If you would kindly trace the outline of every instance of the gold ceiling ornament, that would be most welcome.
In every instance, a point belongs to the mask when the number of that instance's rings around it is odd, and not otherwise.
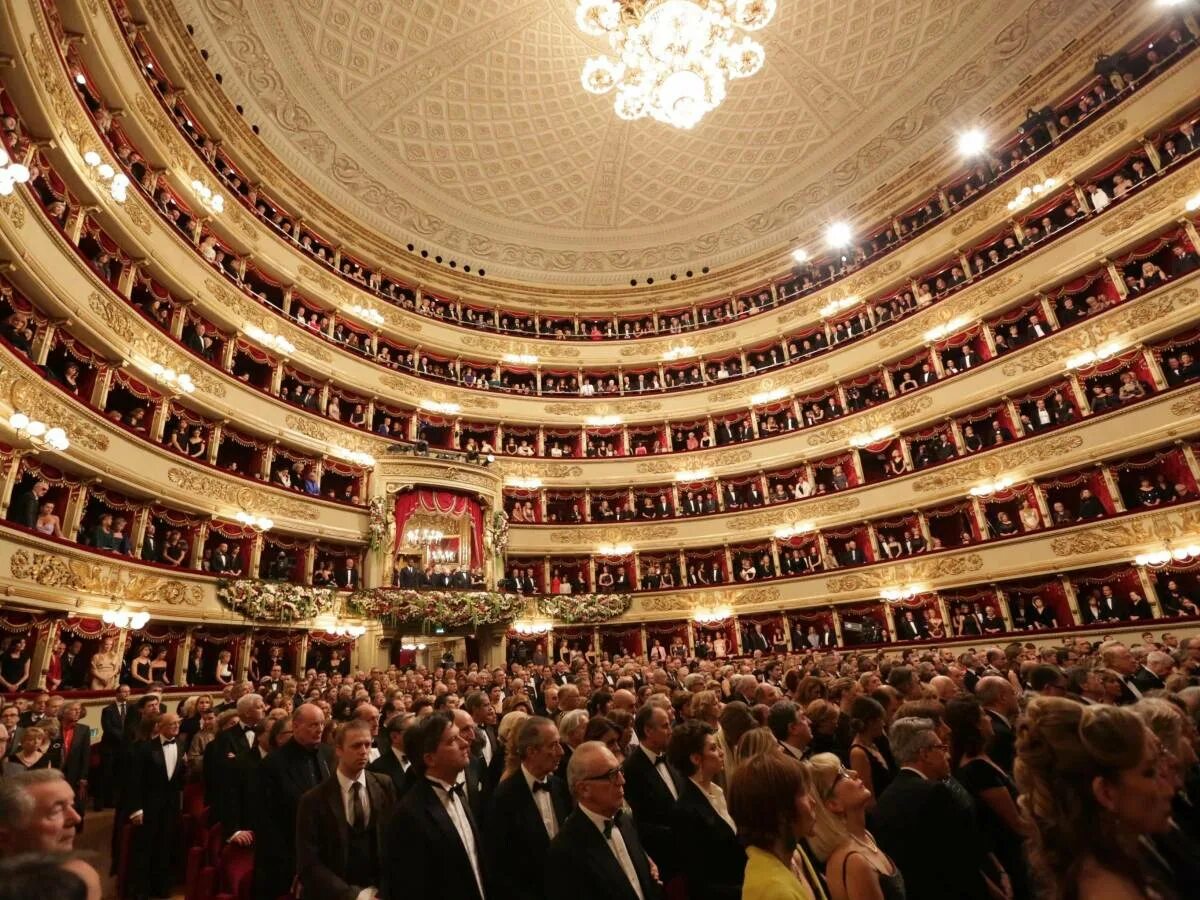
[[[728,81],[754,76],[765,63],[765,50],[748,35],[768,25],[776,12],[776,0],[578,0],[576,24],[586,35],[608,38],[612,56],[592,56],[584,62],[581,79],[584,89],[596,95],[615,91],[614,109],[620,119],[633,120],[649,117],[676,128],[691,129],[725,100]]]

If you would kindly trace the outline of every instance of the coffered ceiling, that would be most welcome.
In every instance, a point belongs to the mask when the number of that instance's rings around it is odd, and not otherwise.
[[[732,84],[725,103],[692,131],[680,131],[650,120],[619,121],[608,98],[586,94],[578,77],[583,59],[606,49],[602,41],[585,37],[575,27],[571,0],[172,0],[233,103],[241,104],[271,150],[317,191],[357,219],[404,245],[409,242],[509,279],[565,285],[611,285],[706,265],[718,268],[779,247],[854,205],[952,138],[1116,4],[1099,0],[779,0],[775,21],[757,36],[767,50],[766,67],[753,78]]]

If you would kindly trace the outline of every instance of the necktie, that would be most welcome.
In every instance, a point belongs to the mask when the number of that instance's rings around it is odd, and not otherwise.
[[[605,839],[611,840],[612,831],[615,823],[615,818],[613,819],[606,819],[604,822],[604,826],[603,831]]]
[[[125,704],[121,703],[119,706],[119,714],[123,721],[124,717],[125,719],[126,711]]]
[[[363,805],[361,792],[362,788],[362,782],[355,781],[351,785],[351,807],[352,825],[355,830],[362,830],[366,828],[367,823],[365,810]]]
[[[532,786],[532,790],[534,794],[540,791],[544,791],[549,792],[550,788],[546,781],[535,781]]]

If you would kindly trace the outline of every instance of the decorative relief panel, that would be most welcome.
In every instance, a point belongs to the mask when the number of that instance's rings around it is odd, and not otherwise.
[[[930,308],[907,323],[885,329],[878,338],[879,347],[886,348],[908,344],[920,339],[933,328],[945,325],[956,319],[974,319],[994,298],[1011,290],[1023,280],[1022,272],[1010,271],[976,286],[969,286],[958,294]]]
[[[987,456],[973,458],[947,467],[942,471],[920,477],[911,482],[915,493],[924,493],[963,488],[975,483],[1003,475],[1021,466],[1039,462],[1058,456],[1064,456],[1080,448],[1083,444],[1083,438],[1078,435],[1065,435],[1044,441],[1036,441],[1024,445],[1016,444]]]
[[[158,603],[174,606],[198,606],[202,599],[201,589],[196,585],[188,584],[180,580],[137,572],[132,565],[128,568],[94,561],[77,559],[50,553],[34,552],[19,548],[11,557],[10,568],[12,577],[47,587],[71,590],[100,595],[133,602]]]
[[[405,377],[389,373],[384,373],[379,376],[379,381],[383,386],[404,396],[413,397],[438,403],[454,404],[465,410],[490,410],[497,409],[499,405],[497,401],[478,392],[460,391],[422,383],[414,376]]]
[[[788,369],[776,374],[749,382],[745,382],[714,391],[708,395],[709,403],[723,403],[750,398],[757,394],[763,394],[776,390],[791,390],[804,383],[827,373],[831,367],[828,362],[821,361]]]
[[[647,612],[663,612],[690,611],[699,607],[727,606],[733,608],[778,602],[780,595],[778,588],[772,587],[756,587],[739,590],[722,590],[698,592],[677,592],[660,596],[634,596],[634,608]]]
[[[267,512],[280,516],[314,522],[320,517],[316,502],[306,503],[252,487],[242,485],[214,476],[172,467],[168,470],[167,477],[169,483],[190,494],[260,514]]]
[[[581,478],[585,472],[581,466],[563,463],[547,462],[518,462],[508,459],[498,459],[494,468],[503,476],[519,478]]]
[[[826,590],[831,593],[852,592],[882,589],[893,585],[930,581],[943,578],[953,578],[980,571],[984,564],[983,558],[976,553],[961,555],[953,555],[881,567],[873,567],[867,571],[831,577],[826,580]]]
[[[14,193],[8,196],[0,196],[0,212],[5,220],[9,221],[15,229],[20,230],[24,228],[26,217],[24,205],[21,197]]]
[[[656,412],[662,408],[662,401],[641,399],[597,403],[592,401],[570,401],[546,404],[543,411],[548,415],[581,417],[586,416],[633,415]]]
[[[551,533],[550,538],[551,543],[593,547],[599,544],[617,544],[670,539],[677,535],[679,529],[674,525],[621,526],[594,527],[581,527],[556,530]]]
[[[804,504],[799,508],[779,508],[746,515],[737,516],[731,519],[728,525],[729,530],[737,532],[750,531],[786,525],[799,519],[816,521],[821,519],[851,512],[859,508],[861,503],[858,497],[833,497],[823,500]]]
[[[1159,184],[1149,188],[1138,197],[1119,207],[1106,213],[1102,220],[1101,234],[1106,238],[1137,227],[1143,220],[1176,206],[1182,207],[1182,199],[1190,196],[1200,189],[1200,169],[1192,164],[1192,170],[1185,178]]]
[[[832,442],[843,441],[855,435],[869,432],[915,416],[928,409],[933,405],[933,397],[927,392],[921,395],[892,404],[880,409],[870,410],[862,414],[856,414],[851,421],[835,423],[812,432],[807,438],[807,442],[810,447],[816,447]]]
[[[62,426],[67,431],[71,441],[84,449],[106,451],[109,446],[109,439],[103,428],[90,420],[69,402],[61,399],[53,388],[13,365],[7,368],[0,368],[0,391],[7,391],[10,403],[14,409],[34,415],[52,425]]]
[[[1129,549],[1131,554],[1148,544],[1157,544],[1181,538],[1194,538],[1200,531],[1200,510],[1189,509],[1181,511],[1165,511],[1146,516],[1098,524],[1055,539],[1050,544],[1052,552],[1059,557],[1071,557],[1108,551]]]
[[[637,464],[636,471],[640,474],[662,475],[671,474],[677,471],[693,471],[703,468],[717,469],[744,463],[753,458],[753,452],[746,448],[734,448],[702,455],[681,456],[675,455],[671,458],[645,460]]]
[[[477,349],[482,352],[500,355],[509,354],[520,356],[535,356],[541,359],[577,359],[581,354],[579,348],[563,342],[534,344],[494,337],[472,335],[467,341],[473,349]]]
[[[493,492],[498,492],[500,486],[498,476],[491,472],[475,471],[467,467],[456,467],[436,464],[426,465],[410,462],[385,461],[377,463],[376,475],[393,478],[409,478],[418,483],[424,480],[456,481]]]

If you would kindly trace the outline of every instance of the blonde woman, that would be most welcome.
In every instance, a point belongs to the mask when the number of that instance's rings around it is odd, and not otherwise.
[[[750,759],[763,753],[780,752],[779,742],[769,728],[763,727],[757,727],[746,732],[739,741],[734,751],[734,770],[742,766]]]
[[[114,650],[115,638],[110,635],[102,638],[101,648],[92,657],[90,663],[90,686],[92,690],[107,691],[115,688],[117,675],[119,668],[119,661]]]
[[[906,896],[902,875],[892,860],[878,846],[866,827],[866,813],[874,798],[854,770],[846,768],[833,753],[820,753],[809,759],[816,823],[814,833],[809,843],[815,857],[825,862],[825,875],[831,900],[903,900]]]
[[[520,769],[521,760],[516,753],[509,751],[513,743],[523,721],[530,717],[526,712],[519,710],[513,710],[504,715],[499,724],[497,732],[497,738],[501,746],[505,748],[505,766],[500,778],[502,782]]]
[[[49,743],[46,739],[46,730],[37,726],[29,726],[21,732],[19,748],[12,754],[4,764],[4,775],[8,777],[23,772],[35,769],[50,768],[51,760],[47,751]]]

